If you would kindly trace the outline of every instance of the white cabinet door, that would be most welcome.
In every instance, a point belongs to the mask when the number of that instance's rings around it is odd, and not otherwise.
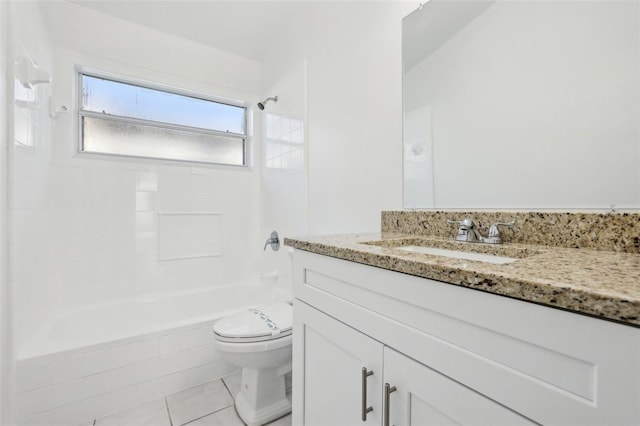
[[[294,377],[297,396],[294,400],[294,424],[299,425],[313,426],[366,425],[381,425],[381,416],[382,358],[383,346],[378,342],[331,317],[297,300],[294,304],[294,344],[294,367],[296,374],[302,373],[302,377]],[[363,368],[374,373],[364,378],[366,389],[366,406],[374,409],[367,414],[367,421],[362,421],[363,386]]]
[[[396,389],[389,396],[389,425],[418,425],[422,426],[469,425],[485,425],[489,426],[508,425],[533,425],[538,424],[428,367],[385,346],[384,351],[384,381]]]

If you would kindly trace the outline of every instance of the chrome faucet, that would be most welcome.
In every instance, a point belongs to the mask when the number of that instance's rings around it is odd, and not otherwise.
[[[475,242],[491,244],[501,244],[502,240],[500,234],[499,226],[513,226],[516,221],[508,222],[498,222],[491,225],[489,229],[488,236],[483,236],[480,232],[471,218],[466,218],[461,221],[447,220],[448,223],[459,225],[458,231],[455,240],[465,242]]]

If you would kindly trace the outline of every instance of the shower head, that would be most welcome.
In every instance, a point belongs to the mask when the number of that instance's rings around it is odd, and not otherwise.
[[[276,97],[269,97],[263,101],[258,103],[258,107],[260,110],[264,110],[266,104],[270,101],[278,102],[278,96],[274,96]]]

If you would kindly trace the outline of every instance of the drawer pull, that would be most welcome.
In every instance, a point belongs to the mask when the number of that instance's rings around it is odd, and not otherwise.
[[[390,398],[390,394],[396,391],[397,390],[395,386],[391,387],[389,383],[385,383],[384,404],[384,421],[383,425],[385,426],[389,426],[390,422],[389,423],[390,415],[390,404],[389,402]]]
[[[373,407],[367,407],[367,377],[373,375],[373,371],[369,371],[366,367],[362,367],[362,379],[361,383],[362,387],[362,405],[361,409],[362,413],[362,421],[366,421],[368,413],[373,411]]]

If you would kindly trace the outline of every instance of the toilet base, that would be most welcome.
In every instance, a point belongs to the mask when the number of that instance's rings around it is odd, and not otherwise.
[[[235,405],[241,419],[249,426],[259,426],[281,417],[291,412],[291,400],[286,396],[285,376],[291,369],[291,364],[275,369],[262,369],[242,368],[241,390],[235,398]]]

